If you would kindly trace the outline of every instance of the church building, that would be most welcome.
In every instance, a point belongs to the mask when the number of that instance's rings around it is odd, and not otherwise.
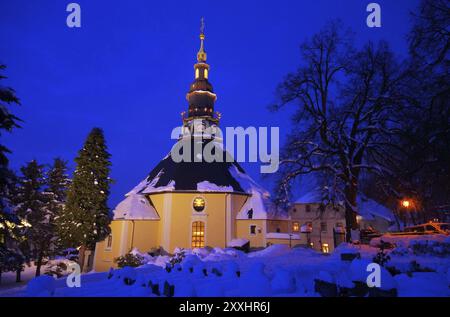
[[[143,253],[160,246],[170,253],[177,247],[183,248],[214,247],[227,247],[234,239],[247,239],[252,247],[265,247],[271,240],[266,236],[270,229],[270,221],[276,218],[280,219],[270,201],[269,193],[261,187],[233,160],[207,161],[197,154],[189,154],[191,160],[180,161],[174,158],[171,152],[163,158],[144,180],[125,195],[125,199],[116,206],[111,227],[111,236],[96,245],[94,267],[95,271],[104,271],[115,266],[114,259],[129,252],[135,247]],[[230,154],[223,149],[221,137],[215,134],[220,120],[220,114],[213,109],[217,98],[209,79],[210,67],[207,63],[207,56],[204,46],[205,35],[202,27],[200,35],[200,48],[197,54],[197,62],[194,66],[194,79],[186,96],[188,103],[188,110],[182,113],[183,124],[178,143],[190,144],[194,148],[198,146],[202,149],[213,146],[215,156],[229,157]]]

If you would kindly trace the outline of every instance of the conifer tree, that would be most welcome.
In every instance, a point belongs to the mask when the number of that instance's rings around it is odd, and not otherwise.
[[[67,195],[68,188],[70,183],[70,180],[67,174],[67,163],[63,160],[59,158],[56,158],[47,174],[47,188],[46,193],[48,197],[48,204],[47,208],[53,219],[52,223],[54,224],[55,236],[58,232],[57,226],[59,217],[63,214],[65,206]],[[59,236],[57,240],[59,248],[60,241]]]
[[[52,216],[48,209],[48,195],[44,191],[46,184],[43,165],[38,164],[36,160],[33,160],[20,169],[22,174],[19,179],[14,200],[15,204],[15,211],[21,222],[22,231],[25,241],[21,241],[19,248],[25,256],[35,261],[36,269],[36,276],[40,276],[40,270],[44,259],[50,255],[54,249],[54,231],[52,221]]]
[[[57,219],[58,234],[64,247],[83,247],[91,250],[95,247],[95,243],[104,239],[110,232],[109,226],[111,218],[107,202],[110,190],[111,180],[109,176],[111,163],[104,137],[103,132],[100,128],[94,128],[88,136],[83,147],[76,158],[76,167],[67,197],[67,202],[63,212]]]
[[[8,165],[9,161],[6,155],[11,151],[3,145],[0,144],[0,279],[2,272],[13,270],[21,256],[13,247],[15,239],[18,237],[16,227],[15,227],[17,220],[12,212],[11,193],[14,185],[15,177],[14,173],[9,169]],[[20,105],[19,99],[12,88],[4,86],[0,84],[0,136],[3,131],[11,132],[15,128],[20,127],[18,123],[20,119],[11,113],[9,107],[14,104]],[[2,71],[7,67],[0,63],[0,71]],[[0,73],[0,80],[7,78]]]

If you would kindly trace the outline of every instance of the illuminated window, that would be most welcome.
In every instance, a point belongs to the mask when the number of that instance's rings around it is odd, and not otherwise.
[[[106,249],[111,249],[112,245],[112,235],[109,235],[107,238]]]
[[[199,75],[199,70],[197,67],[195,70],[195,78],[198,79]]]
[[[208,79],[208,69],[205,69],[204,72],[204,78],[207,79]]]
[[[196,197],[193,202],[193,206],[194,210],[198,212],[202,212],[204,210],[205,206],[205,200],[203,198],[199,197]]]
[[[300,228],[299,223],[300,222],[293,222],[292,229],[293,232],[298,232]]]
[[[255,235],[256,233],[256,225],[250,225],[250,233],[251,235]]]
[[[322,244],[322,252],[325,253],[329,253],[329,245],[327,243],[323,243],[325,244]]]
[[[205,243],[205,227],[204,222],[200,221],[196,221],[192,223],[192,245],[191,243],[192,248],[200,248],[204,247]]]

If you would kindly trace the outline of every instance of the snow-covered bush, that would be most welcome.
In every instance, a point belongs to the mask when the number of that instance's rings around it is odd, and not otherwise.
[[[412,273],[417,272],[435,272],[435,270],[427,267],[424,267],[419,263],[415,260],[414,260],[410,262],[409,267],[407,273],[410,276],[412,276]]]
[[[391,258],[385,251],[384,245],[381,245],[379,250],[373,259],[374,264],[375,263],[377,263],[381,266],[385,266],[387,263]]]
[[[170,270],[174,268],[176,266],[180,268],[180,269],[182,268],[180,265],[180,264],[186,256],[186,251],[182,248],[177,248],[173,257],[171,257],[169,261],[168,266]]]
[[[125,255],[115,258],[114,261],[120,268],[127,267],[137,267],[141,265],[145,264],[144,257],[139,254],[126,253]]]
[[[442,257],[450,257],[450,242],[446,241],[442,242],[430,240],[414,240],[410,242],[410,247],[415,255],[426,255]]]
[[[149,249],[151,250],[147,252],[150,256],[154,257],[161,256],[165,256],[169,255],[167,251],[162,247],[160,245],[160,247]]]
[[[391,252],[392,255],[401,256],[406,256],[410,254],[411,252],[411,250],[409,248],[402,245],[400,245],[393,249]]]

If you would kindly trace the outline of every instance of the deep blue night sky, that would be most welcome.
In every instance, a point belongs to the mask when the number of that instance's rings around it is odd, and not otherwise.
[[[206,49],[211,67],[210,80],[218,96],[215,109],[223,113],[221,126],[279,126],[282,138],[289,130],[289,110],[271,114],[266,107],[273,101],[276,86],[287,72],[295,70],[299,62],[299,44],[320,29],[328,20],[338,18],[354,30],[359,44],[369,40],[387,39],[399,55],[406,55],[406,34],[410,27],[410,11],[415,9],[417,0],[376,1],[382,6],[382,28],[372,29],[366,26],[366,5],[372,1],[359,0],[269,1],[254,0],[200,1],[105,1],[79,0],[82,11],[82,28],[72,30],[66,26],[66,5],[72,1],[54,0],[1,0],[0,5],[0,61],[8,66],[5,74],[10,77],[1,84],[14,87],[23,105],[14,109],[14,113],[24,120],[22,128],[0,140],[12,150],[11,165],[16,170],[27,161],[35,159],[42,163],[51,163],[54,157],[61,157],[69,161],[71,171],[74,166],[73,160],[91,128],[97,126],[104,129],[112,159],[112,176],[116,181],[112,188],[110,207],[114,207],[124,194],[137,184],[168,152],[173,142],[170,138],[170,131],[181,123],[180,112],[187,109],[185,95],[194,76],[193,68],[199,44],[198,38],[200,17],[204,15],[206,23]],[[254,179],[260,179],[258,164],[243,164]],[[265,186],[270,187],[270,181],[264,180]]]

